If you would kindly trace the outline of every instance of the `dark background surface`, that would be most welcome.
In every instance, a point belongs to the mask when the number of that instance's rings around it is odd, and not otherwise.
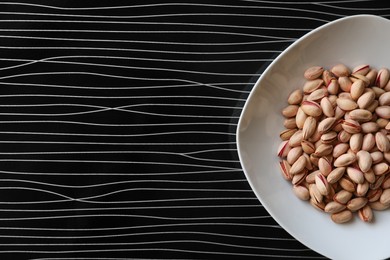
[[[312,29],[339,18],[356,14],[375,14],[388,18],[390,11],[385,1],[222,1],[134,1],[38,1],[0,2],[0,259],[7,259],[251,259],[325,259],[294,239],[275,222],[261,205],[248,185],[238,159],[235,141],[236,126],[244,103],[254,83],[268,64],[289,45]]]

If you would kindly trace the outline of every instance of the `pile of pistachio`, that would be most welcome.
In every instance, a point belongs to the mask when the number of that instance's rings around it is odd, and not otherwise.
[[[302,88],[294,91],[288,97],[288,104],[282,111],[285,130],[280,133],[281,143],[278,150],[278,155],[281,159],[280,166],[283,177],[287,180],[292,182],[293,191],[298,198],[309,201],[315,208],[330,214],[332,220],[336,223],[344,223],[352,220],[355,211],[363,222],[373,222],[373,210],[384,210],[390,207],[390,82],[390,71],[386,68],[375,69],[367,65],[361,65],[351,69],[343,64],[338,64],[328,69],[318,66],[309,67],[304,73],[305,82]]]

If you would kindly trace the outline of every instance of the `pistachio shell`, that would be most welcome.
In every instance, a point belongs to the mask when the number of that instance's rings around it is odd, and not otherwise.
[[[352,74],[357,74],[366,75],[370,70],[370,66],[366,64],[362,64],[357,66],[352,69]]]
[[[376,81],[375,83],[378,87],[383,88],[385,87],[389,80],[390,74],[389,70],[387,68],[383,68],[379,70],[377,76]]]
[[[292,175],[290,173],[290,169],[291,167],[286,160],[282,160],[279,164],[279,167],[283,177],[284,177],[284,179],[291,181],[292,179]]]
[[[333,197],[333,200],[341,204],[346,204],[352,197],[353,195],[354,194],[345,190],[340,190],[340,191],[336,193]]]
[[[324,209],[324,212],[334,214],[332,213],[337,213],[346,209],[346,205],[344,205],[340,203],[335,201],[330,201],[332,202],[327,203]]]
[[[362,133],[376,133],[379,129],[379,127],[377,123],[375,122],[366,122],[361,124],[361,129]]]
[[[376,146],[375,137],[372,133],[367,133],[369,134],[365,134],[363,138],[362,149],[362,150],[366,151],[370,151]]]
[[[287,118],[293,117],[296,116],[299,106],[295,105],[289,105],[285,107],[282,111],[282,115]]]
[[[390,142],[386,135],[381,132],[377,132],[375,135],[376,146],[377,146],[379,150],[385,153],[390,151]]]
[[[291,165],[294,164],[297,159],[303,154],[303,150],[301,146],[296,146],[298,147],[293,147],[288,153],[286,158],[288,163]]]
[[[337,120],[335,117],[329,117],[319,122],[317,131],[321,134],[323,134],[329,132],[332,128]]]
[[[296,113],[296,117],[295,118],[296,124],[299,129],[303,129],[303,126],[306,119],[308,117],[304,112],[301,107],[299,107]]]
[[[343,154],[345,154],[348,150],[350,148],[348,143],[340,143],[336,145],[335,144],[333,151],[333,153],[332,154],[334,158],[336,158]]]
[[[349,112],[349,118],[353,120],[355,120],[359,122],[366,122],[371,120],[372,118],[372,113],[370,111],[363,109],[356,109],[354,110]]]
[[[287,139],[286,141],[282,141],[279,146],[278,149],[277,155],[282,158],[286,157],[291,148],[289,145]]]
[[[370,69],[368,73],[365,76],[370,80],[370,84],[371,86],[374,85],[377,75],[378,71],[375,69]]]
[[[332,117],[336,114],[335,113],[334,109],[328,97],[325,97],[321,99],[320,104],[321,107],[324,115],[328,117]]]
[[[328,183],[332,184],[338,182],[343,175],[344,175],[346,168],[344,167],[338,167],[334,169],[328,174],[327,179]]]
[[[368,202],[367,198],[361,197],[357,197],[352,199],[347,203],[347,208],[352,211],[356,211],[364,207]]]
[[[359,184],[363,183],[365,181],[363,173],[359,170],[355,168],[351,167],[347,167],[347,174],[348,176],[354,183]]]
[[[355,153],[356,153],[361,149],[363,141],[363,134],[359,133],[357,133],[352,135],[349,142],[350,144],[350,149]]]
[[[293,191],[294,193],[299,199],[304,200],[309,200],[310,198],[309,189],[302,185],[293,185]]]
[[[390,106],[378,106],[375,110],[376,114],[380,117],[386,119],[390,119]]]
[[[386,205],[390,205],[390,189],[384,189],[382,193],[379,200],[382,204]]]
[[[338,78],[339,87],[345,92],[349,92],[351,88],[352,82],[349,78],[350,77],[344,76],[342,76]]]
[[[351,134],[358,133],[361,131],[361,127],[359,123],[356,121],[351,119],[347,119],[342,122],[342,128],[347,132]]]
[[[306,159],[305,157],[301,155],[294,163],[291,167],[290,170],[290,174],[293,175],[297,174],[301,172],[305,169],[306,165]]]
[[[381,106],[385,106],[386,104],[386,106],[390,105],[390,92],[386,92],[384,93],[379,97],[378,102],[379,100],[379,105]]]

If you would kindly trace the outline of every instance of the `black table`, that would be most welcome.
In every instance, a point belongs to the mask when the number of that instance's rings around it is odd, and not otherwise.
[[[354,14],[372,14],[388,17],[390,13],[385,1],[264,1],[246,0],[224,1],[130,1],[36,1],[0,2],[0,215],[0,259],[7,259],[247,259],[275,259],[279,258],[320,259],[325,258],[298,242],[279,226],[261,205],[248,185],[237,156],[235,133],[241,110],[254,83],[264,70],[286,47],[311,30],[335,19]]]

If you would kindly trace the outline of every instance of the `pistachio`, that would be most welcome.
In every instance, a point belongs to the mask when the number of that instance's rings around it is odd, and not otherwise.
[[[357,197],[352,199],[347,203],[347,208],[351,211],[356,211],[364,207],[367,203],[368,202],[367,198],[361,197]]]
[[[376,145],[375,137],[372,133],[368,133],[363,136],[362,150],[367,151],[371,151]]]
[[[340,203],[335,201],[330,201],[332,202],[327,203],[324,209],[325,212],[333,214],[333,213],[337,213],[346,209],[346,205],[344,205]]]
[[[366,75],[356,74],[351,74],[350,78],[353,83],[355,83],[355,82],[360,80],[364,83],[364,87],[366,87],[370,86],[370,79],[365,76]]]
[[[361,127],[359,123],[356,121],[351,119],[347,119],[342,122],[342,128],[347,132],[351,134],[358,133],[361,131]]]
[[[358,106],[358,105],[354,100],[347,98],[338,98],[336,102],[337,102],[338,107],[345,111],[351,111],[357,108]]]
[[[382,193],[379,200],[380,202],[381,203],[385,205],[390,205],[390,189],[384,189]]]
[[[367,172],[371,169],[372,163],[372,158],[369,152],[362,150],[361,150],[357,152],[356,156],[359,167],[362,172]]]
[[[390,105],[390,92],[387,92],[383,93],[378,99],[380,107],[381,106],[386,106]]]
[[[328,117],[332,117],[336,114],[335,113],[334,109],[328,97],[325,97],[321,99],[320,104],[321,107],[324,115]]]
[[[357,74],[366,75],[370,70],[370,66],[366,64],[362,64],[357,66],[352,69],[352,74]]]
[[[356,184],[349,179],[344,177],[342,177],[338,182],[341,188],[343,188],[343,189],[352,193],[354,193],[356,190]]]
[[[318,128],[317,131],[321,134],[328,133],[326,132],[330,131],[336,122],[337,119],[334,117],[329,117],[323,120],[318,124]]]
[[[303,126],[306,119],[308,117],[304,112],[301,107],[299,107],[296,113],[296,117],[295,118],[297,127],[299,128],[297,129],[303,129]]]
[[[372,113],[370,111],[363,109],[356,109],[354,110],[349,112],[349,115],[350,119],[355,120],[359,122],[367,122],[371,120],[372,118]]]
[[[388,164],[384,162],[380,162],[382,163],[375,164],[372,168],[375,175],[382,175],[387,174],[390,170],[390,168]]]
[[[288,143],[287,139],[286,141],[281,142],[278,148],[278,150],[277,155],[282,158],[287,156],[287,155],[291,148],[288,144]]]
[[[338,140],[343,143],[345,143],[349,142],[349,141],[351,137],[353,135],[344,130],[343,130],[339,132],[338,135]]]
[[[362,197],[366,195],[369,189],[369,183],[366,181],[362,182],[364,183],[359,183],[356,188],[356,196]]]
[[[294,185],[298,185],[302,183],[306,178],[307,174],[307,169],[305,169],[300,172],[296,174],[292,175],[292,178],[291,183]],[[290,170],[291,172],[291,169]]]
[[[343,76],[338,78],[338,82],[341,90],[345,92],[350,92],[351,87],[352,83],[352,82],[349,77],[345,76]]]
[[[375,122],[366,122],[361,124],[361,129],[362,133],[376,133],[379,129],[379,127],[377,123]]]
[[[353,195],[354,194],[350,192],[345,190],[340,190],[340,191],[336,193],[333,197],[333,200],[341,204],[347,204],[348,200],[349,202]]]
[[[309,116],[311,116],[316,117],[321,115],[322,114],[322,110],[321,106],[317,103],[313,101],[309,101],[305,100],[307,101],[303,101],[301,107],[304,112]]]
[[[322,143],[326,144],[330,144],[337,140],[337,136],[338,136],[337,132],[333,131],[331,131],[327,133],[321,135],[321,139],[320,137]]]
[[[390,206],[390,204],[386,204],[386,205],[381,203],[380,201],[374,201],[376,202],[371,202],[368,204],[373,210],[382,211],[388,209]]]
[[[297,129],[287,129],[283,130],[280,134],[280,138],[284,141],[288,140],[292,137],[290,136],[293,136],[296,131],[297,133]]]
[[[310,116],[308,117],[307,117],[303,126],[302,133],[303,135],[303,139],[306,140],[312,136],[315,133],[317,125],[317,122],[315,118],[311,116]]]
[[[364,172],[364,176],[367,182],[371,183],[369,184],[374,184],[376,180],[376,176],[373,171],[372,169],[368,170],[370,171]]]
[[[297,113],[299,106],[297,105],[289,105],[285,107],[282,111],[282,115],[287,118],[294,117]]]
[[[314,91],[308,96],[306,100],[311,101],[321,101],[321,99],[327,96],[328,96],[328,90],[324,87],[322,87]]]
[[[363,183],[365,181],[363,173],[359,170],[355,168],[351,167],[347,167],[347,174],[348,176],[354,183],[359,184]]]
[[[337,64],[333,66],[330,71],[336,76],[338,77],[349,76],[351,73],[350,69],[346,66],[343,64]]]
[[[303,91],[305,94],[309,94],[321,87],[323,84],[324,83],[322,79],[316,79],[314,80],[310,80],[306,81],[303,87]]]
[[[290,173],[290,169],[291,167],[286,160],[284,160],[279,163],[280,170],[284,179],[288,180],[292,180],[292,175]]]
[[[360,209],[359,208],[358,215],[359,217],[362,221],[367,222],[372,222],[373,220],[373,212],[370,206],[369,205],[365,205],[365,206]]]
[[[319,170],[323,176],[328,176],[331,171],[332,171],[332,167],[331,163],[327,157],[321,157],[318,162],[318,166]]]
[[[336,79],[333,74],[329,71],[325,69],[324,70],[322,74],[322,78],[325,85],[328,85],[329,84],[331,80],[335,80]]]
[[[390,142],[386,135],[381,132],[377,132],[375,135],[375,140],[377,148],[381,151],[385,153],[389,151],[390,151]]]
[[[362,94],[357,100],[357,103],[358,107],[362,109],[366,109],[375,99],[375,93],[372,91]]]
[[[379,162],[383,161],[384,157],[383,153],[379,151],[375,151],[375,152],[370,153],[370,155],[372,159],[372,163],[375,164],[379,163]]]
[[[290,174],[293,175],[297,174],[301,172],[305,169],[306,165],[306,161],[305,157],[301,155],[294,163],[291,167],[290,170]]]
[[[307,140],[302,140],[301,143],[302,150],[307,154],[309,155],[315,152],[315,148],[314,144],[310,142]]]
[[[333,147],[333,146],[329,144],[325,144],[321,143],[316,149],[314,153],[314,155],[319,157],[328,155],[332,153]]]
[[[375,69],[370,69],[370,71],[365,75],[370,81],[370,85],[374,85],[374,83],[375,83],[378,71]]]
[[[339,91],[339,84],[337,80],[333,78],[333,79],[330,80],[326,86],[327,90],[329,94],[336,95]]]
[[[351,96],[353,100],[357,101],[359,98],[364,92],[366,85],[363,81],[364,80],[359,79],[352,83],[350,91]]]
[[[379,104],[378,100],[375,100],[365,109],[371,112],[372,113],[374,112],[379,105]]]
[[[295,147],[300,145],[300,144],[303,139],[302,130],[298,130],[290,137],[289,141],[289,145],[292,147]]]
[[[294,91],[289,95],[287,102],[291,105],[298,105],[302,102],[303,96],[302,90],[298,89]]]
[[[304,77],[308,80],[314,80],[318,78],[323,74],[324,70],[324,68],[320,66],[314,66],[305,70],[304,75]]]
[[[327,179],[328,183],[333,184],[339,181],[341,177],[343,177],[344,174],[346,169],[345,167],[338,167],[334,169],[327,175]]]
[[[296,146],[291,149],[287,155],[287,161],[290,165],[294,164],[297,159],[303,154],[303,150],[301,146]]]
[[[333,163],[335,167],[342,167],[347,166],[355,162],[356,160],[356,156],[353,154],[348,153],[346,154],[340,155]]]
[[[385,87],[389,80],[390,74],[389,70],[387,68],[383,68],[379,70],[377,76],[375,83],[378,87],[383,88]]]
[[[309,189],[302,185],[293,185],[293,191],[294,193],[299,199],[304,200],[309,200],[310,198]]]
[[[375,113],[380,117],[386,119],[390,119],[390,106],[379,106],[375,109]]]
[[[352,135],[349,141],[350,145],[350,149],[355,153],[356,153],[361,149],[363,142],[363,134],[361,133],[355,133],[357,134],[352,134]]]
[[[287,129],[292,129],[297,128],[296,121],[296,119],[294,118],[286,118],[284,121],[283,126]]]
[[[309,193],[311,198],[317,202],[322,202],[323,200],[323,196],[318,189],[316,184],[310,184],[309,187]]]
[[[343,211],[337,213],[333,213],[331,216],[331,218],[335,223],[340,224],[345,223],[351,221],[353,216],[351,211],[347,210],[343,210]]]
[[[343,154],[347,152],[349,148],[350,148],[348,143],[340,143],[335,146],[334,147],[333,152],[332,154],[334,158],[336,158]]]
[[[386,176],[387,175],[378,175],[380,176],[376,176],[376,178],[374,182],[372,183],[370,183],[370,189],[375,190],[381,187],[382,184]]]

